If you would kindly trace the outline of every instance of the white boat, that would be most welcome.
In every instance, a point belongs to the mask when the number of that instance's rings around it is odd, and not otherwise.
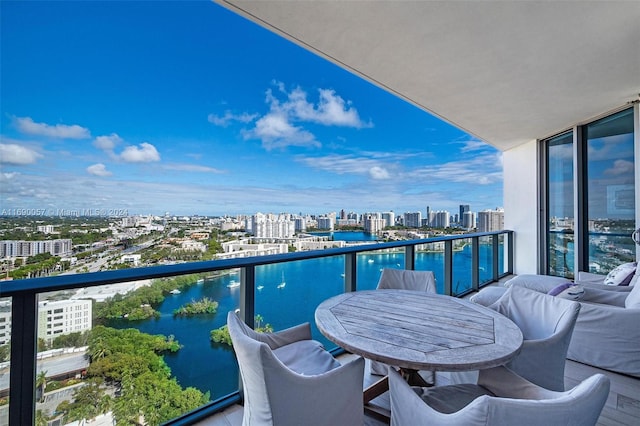
[[[204,283],[204,279],[198,279],[197,282],[197,284],[201,284]]]
[[[176,295],[176,294],[180,294],[181,292],[181,291],[177,289],[174,289],[170,291],[170,293]]]
[[[368,259],[368,263],[374,263],[374,260],[372,259]]]
[[[259,285],[255,288],[258,290],[262,290],[264,287],[263,285]]]
[[[280,289],[284,288],[286,285],[285,277],[284,276],[284,271],[282,274],[282,279],[281,283],[277,285],[277,288]]]
[[[228,288],[235,288],[240,286],[240,282],[235,280],[231,280],[227,285]]]

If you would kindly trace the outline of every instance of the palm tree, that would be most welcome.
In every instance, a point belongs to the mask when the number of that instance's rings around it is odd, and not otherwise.
[[[37,374],[36,381],[36,388],[38,394],[39,392],[39,402],[44,402],[44,395],[47,383],[46,378],[47,371],[41,371],[41,372]]]

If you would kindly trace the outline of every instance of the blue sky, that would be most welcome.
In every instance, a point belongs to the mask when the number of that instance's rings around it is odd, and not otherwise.
[[[502,206],[502,153],[485,143],[211,2],[1,2],[0,200],[2,209],[45,209],[49,211],[81,209],[125,209],[131,214],[173,214],[230,215],[260,212],[323,213],[343,210],[361,212],[394,210],[398,215],[406,211],[445,210],[456,213],[460,204],[470,204],[472,212]]]

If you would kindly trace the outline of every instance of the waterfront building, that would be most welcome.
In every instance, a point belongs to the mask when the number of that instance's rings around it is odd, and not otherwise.
[[[448,228],[450,225],[450,213],[447,211],[437,211],[436,213],[435,211],[434,221],[431,226],[433,227],[440,228]]]
[[[461,224],[463,220],[464,216],[465,213],[470,211],[470,205],[468,204],[462,204],[460,205],[459,206],[459,213],[458,217],[456,221],[457,222]]]
[[[252,218],[252,227],[251,231],[254,236],[258,238],[292,238],[295,234],[295,222],[291,220],[289,214],[278,214],[280,215],[256,213]]]
[[[28,257],[38,255],[38,254],[49,253],[53,256],[68,256],[72,254],[72,239],[56,239],[54,240],[28,241],[20,240],[4,240],[0,241],[0,258],[5,258]]]
[[[404,226],[418,228],[422,226],[422,217],[421,212],[417,211],[419,212],[408,212],[404,213]]]
[[[461,225],[463,229],[470,230],[474,228],[475,228],[476,220],[476,212],[466,211],[463,215],[461,222]]]
[[[322,216],[317,219],[317,227],[318,229],[327,230],[334,230],[335,219],[329,216]]]
[[[395,225],[395,214],[392,210],[387,212],[383,212],[382,214],[382,218],[385,222],[385,227],[390,227]]]
[[[504,229],[504,211],[502,208],[498,208],[495,210],[485,210],[478,213],[478,232],[487,232],[496,231]]]
[[[363,221],[364,230],[365,232],[374,234],[380,232],[385,226],[385,220],[378,216],[373,214],[367,214]]]

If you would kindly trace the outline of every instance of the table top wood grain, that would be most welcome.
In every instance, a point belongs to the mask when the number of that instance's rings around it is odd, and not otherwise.
[[[451,371],[463,371],[489,368],[504,364],[520,352],[523,340],[521,330],[508,318],[488,308],[458,298],[430,293],[404,290],[375,290],[344,293],[322,302],[315,311],[315,319],[318,329],[331,341],[351,352],[367,358],[404,368],[416,370]]]

